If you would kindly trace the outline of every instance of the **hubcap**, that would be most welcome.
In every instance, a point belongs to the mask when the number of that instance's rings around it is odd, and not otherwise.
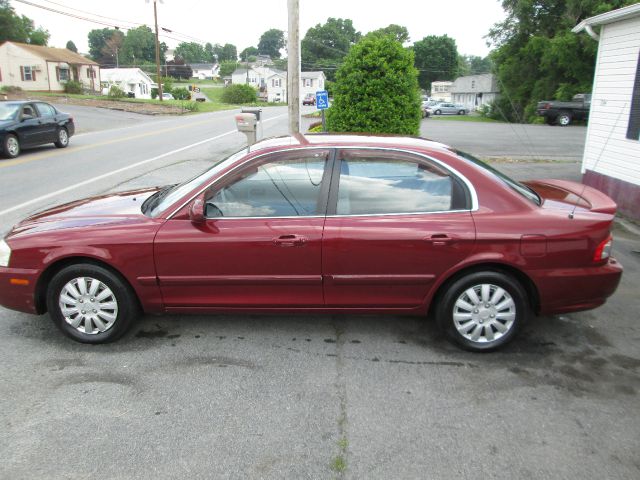
[[[566,116],[561,116],[560,119],[560,124],[563,125],[567,125],[569,122],[569,118]]]
[[[63,129],[59,131],[59,141],[64,145],[66,145],[68,141],[68,135],[66,131],[66,130]]]
[[[477,343],[489,343],[499,339],[510,331],[513,326],[516,316],[516,307],[511,295],[502,288],[491,284],[480,284],[467,289],[458,298],[454,305],[453,312],[453,317],[455,328],[465,339]]]
[[[96,279],[88,277],[79,277],[70,281],[62,288],[59,298],[59,307],[67,323],[82,333],[92,335],[107,331],[116,322],[118,311],[118,305],[114,294],[105,284]]]
[[[19,151],[19,144],[17,139],[13,137],[9,137],[7,141],[7,147],[9,154],[13,156],[17,154]]]

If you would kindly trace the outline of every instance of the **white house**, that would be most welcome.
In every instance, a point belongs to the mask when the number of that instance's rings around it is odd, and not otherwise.
[[[110,88],[115,85],[125,92],[125,96],[133,94],[134,98],[151,99],[151,89],[157,87],[157,84],[144,72],[139,68],[115,68],[111,69],[102,69],[101,72],[103,94],[108,94]]]
[[[202,63],[194,64],[196,63],[188,65],[192,68],[192,78],[197,78],[201,80],[212,79],[218,76],[219,65],[211,63]]]
[[[234,71],[232,75],[232,84],[248,84],[253,86],[259,90],[259,96],[269,102],[287,102],[287,72],[282,71],[264,66],[255,66],[248,69],[244,68],[239,68]],[[308,93],[315,93],[320,90],[324,90],[326,79],[323,71],[314,71],[312,72],[301,72],[300,77],[300,98],[302,99]]]
[[[287,102],[287,76],[286,72],[276,72],[267,79],[266,93],[267,91],[266,101],[271,102]]]
[[[584,31],[599,43],[592,93],[592,100],[582,166],[583,182],[604,192],[617,202],[619,211],[640,221],[640,2],[632,5],[586,19],[572,30],[576,33]]]
[[[300,77],[301,81],[300,92],[300,98],[302,99],[309,93],[315,94],[318,91],[324,90],[325,86],[326,78],[323,71],[313,71],[309,72],[301,72]]]
[[[489,104],[497,99],[499,95],[499,90],[497,80],[494,74],[486,73],[488,74],[482,74],[459,77],[454,81],[450,88],[451,102],[461,104],[470,110],[474,110],[485,104]]]
[[[446,102],[451,102],[451,87],[453,82],[449,81],[434,81],[431,85],[431,97],[435,100]]]
[[[10,86],[19,87],[27,91],[39,91],[60,92],[64,90],[64,85],[68,80],[79,81],[86,90],[100,92],[100,69],[97,63],[67,49],[56,48],[6,41],[0,47],[0,86]]]

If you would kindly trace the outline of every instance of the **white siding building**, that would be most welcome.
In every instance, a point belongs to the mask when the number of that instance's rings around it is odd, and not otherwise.
[[[451,102],[451,89],[453,82],[449,81],[435,81],[431,83],[431,99],[444,102]]]
[[[287,102],[287,72],[281,71],[264,66],[255,66],[248,69],[244,68],[239,68],[234,71],[232,75],[232,84],[248,84],[258,89],[260,98],[265,99],[269,102]],[[301,72],[300,77],[300,98],[302,99],[308,93],[315,93],[320,90],[324,90],[326,79],[323,71],[313,71],[311,72]]]
[[[640,220],[640,3],[638,3],[584,20],[572,30],[576,33],[584,31],[599,42],[592,96],[592,101],[582,166],[583,182],[604,192],[616,201],[620,212]]]
[[[489,73],[483,74],[458,77],[453,83],[451,87],[451,102],[463,105],[471,111],[475,110],[484,104],[488,104],[496,100],[499,95],[499,91],[495,75]]]
[[[56,48],[6,41],[0,47],[0,86],[10,86],[19,87],[26,91],[39,91],[62,92],[67,81],[72,80],[80,82],[85,90],[100,92],[100,69],[98,64],[78,54],[67,49]]]
[[[102,69],[102,78],[103,94],[108,94],[110,88],[115,85],[125,92],[125,95],[130,96],[132,93],[135,98],[151,99],[151,89],[158,86],[145,72],[138,68],[114,68],[112,69]]]

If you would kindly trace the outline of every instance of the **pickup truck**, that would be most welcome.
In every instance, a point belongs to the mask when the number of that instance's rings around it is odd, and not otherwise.
[[[570,102],[553,101],[545,100],[538,102],[536,111],[538,115],[545,117],[546,123],[550,125],[556,124],[562,126],[567,126],[574,120],[579,120],[588,118],[591,101],[591,94],[576,94]]]

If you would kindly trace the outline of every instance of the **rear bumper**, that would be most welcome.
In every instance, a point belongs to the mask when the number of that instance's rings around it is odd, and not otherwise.
[[[35,302],[35,291],[36,285],[40,272],[39,270],[0,267],[0,305],[10,309],[28,313],[38,313]]]
[[[538,288],[540,309],[540,314],[555,314],[579,311],[592,309],[602,305],[616,291],[624,269],[615,259],[611,258],[605,265],[595,267],[571,269],[559,269],[536,271],[532,273],[532,277]]]

